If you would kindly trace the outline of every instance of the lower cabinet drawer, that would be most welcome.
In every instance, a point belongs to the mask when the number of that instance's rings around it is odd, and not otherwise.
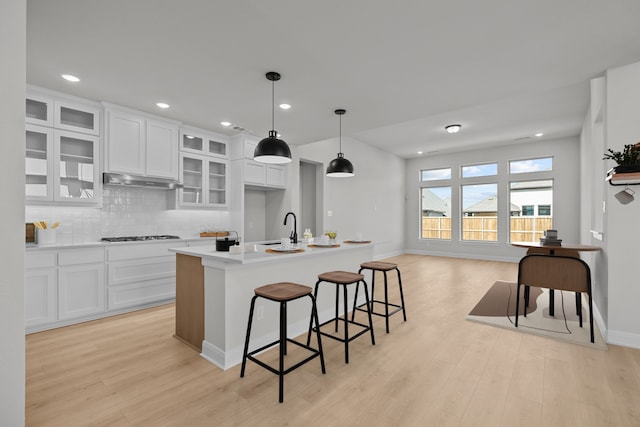
[[[108,288],[108,310],[115,310],[167,300],[175,299],[175,277],[172,278],[118,286]]]
[[[111,286],[151,280],[162,279],[170,277],[175,281],[175,256],[158,257],[143,259],[138,259],[130,261],[120,261],[108,263],[108,285]]]

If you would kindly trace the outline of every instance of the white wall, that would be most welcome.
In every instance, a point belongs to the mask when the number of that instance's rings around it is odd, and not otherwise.
[[[640,232],[639,222],[640,218],[640,192],[636,191],[636,201],[625,205],[619,203],[613,196],[624,187],[607,186],[606,191],[607,212],[605,216],[606,230],[608,273],[608,299],[609,303],[608,322],[608,342],[640,348],[640,313],[638,306],[640,299],[640,282],[638,278],[638,267]],[[615,150],[622,150],[625,144],[633,144],[640,141],[640,62],[618,68],[608,70],[606,76],[606,108],[605,131],[606,147]]]
[[[2,222],[0,220],[0,233],[2,240],[0,251],[0,326],[0,426],[20,426],[24,424],[25,390],[24,291],[24,238],[23,231],[24,209],[24,135],[26,55],[26,2],[22,0],[5,0],[0,15],[0,56],[2,63],[0,69],[2,101],[0,105],[0,129],[2,130],[0,146],[0,180],[3,184]]]
[[[405,172],[405,160],[398,157],[367,145],[349,137],[342,137],[342,146],[345,157],[353,163],[356,176],[349,178],[331,178],[323,175],[324,198],[318,209],[322,214],[321,220],[324,230],[335,229],[338,233],[338,239],[356,238],[356,233],[362,233],[363,237],[378,242],[375,251],[376,258],[402,253],[404,248],[405,188],[404,180]],[[338,142],[336,138],[296,147],[294,157],[292,173],[297,177],[300,159],[323,164],[323,170],[337,154]],[[299,194],[299,183],[294,185],[293,195]],[[297,197],[292,206],[300,206]],[[328,211],[332,211],[332,216],[328,216]]]
[[[579,242],[579,236],[579,150],[579,138],[564,138],[559,140],[541,141],[511,145],[506,149],[502,147],[425,156],[407,161],[406,174],[407,201],[406,224],[406,247],[409,252],[458,257],[517,261],[523,254],[525,249],[512,247],[508,242],[508,221],[500,221],[498,227],[499,242],[462,242],[456,237],[449,241],[425,240],[420,239],[420,173],[421,169],[452,168],[452,212],[460,212],[459,187],[461,182],[459,175],[460,166],[494,162],[498,162],[499,173],[498,180],[498,204],[500,211],[507,212],[509,200],[508,160],[514,160],[552,156],[554,160],[554,171],[535,174],[518,174],[517,179],[554,179],[553,202],[554,228],[558,229],[559,237],[568,242]]]

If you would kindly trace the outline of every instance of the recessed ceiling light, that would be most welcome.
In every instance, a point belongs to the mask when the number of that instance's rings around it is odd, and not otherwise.
[[[159,102],[155,104],[160,108],[165,109],[166,109],[170,107],[170,105],[166,103],[162,102]]]
[[[418,152],[416,153],[420,155],[424,153],[422,151],[418,151]]]
[[[231,123],[227,121],[223,121],[219,123],[223,126],[226,127],[227,127],[231,125]]]
[[[544,133],[540,132],[535,134],[536,137],[540,137],[544,135]]]
[[[66,80],[70,82],[79,82],[80,80],[79,78],[73,75],[69,74],[62,74],[61,77]]]
[[[289,104],[283,103],[279,105],[280,108],[284,110],[287,110],[291,108],[291,105]]]
[[[447,126],[446,125],[445,129],[447,132],[451,134],[459,132],[461,129],[461,125],[459,124],[452,124]]]

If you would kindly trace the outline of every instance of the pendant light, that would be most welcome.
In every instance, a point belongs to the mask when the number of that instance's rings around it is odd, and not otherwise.
[[[340,131],[339,138],[340,150],[336,158],[331,161],[326,171],[326,175],[330,177],[350,177],[354,176],[354,168],[351,162],[345,158],[341,148],[341,121],[342,115],[346,114],[346,110],[342,109],[337,109],[334,111],[340,118]]]
[[[272,82],[272,128],[269,132],[269,136],[261,140],[256,147],[254,153],[254,160],[261,163],[278,164],[284,164],[292,161],[290,148],[285,141],[277,138],[277,132],[274,128],[274,82],[280,80],[281,77],[279,73],[275,72],[266,72],[266,78]]]

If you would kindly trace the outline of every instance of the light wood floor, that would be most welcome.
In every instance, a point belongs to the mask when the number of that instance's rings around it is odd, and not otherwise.
[[[391,334],[384,334],[383,318],[375,317],[376,345],[372,347],[367,334],[351,343],[350,365],[344,365],[343,344],[325,338],[327,373],[322,376],[317,358],[285,377],[285,403],[277,402],[277,376],[250,362],[244,379],[239,379],[239,366],[223,372],[173,337],[175,306],[171,305],[27,336],[26,418],[29,426],[75,426],[98,425],[123,426],[432,426],[640,426],[640,351],[611,345],[608,352],[464,321],[466,315],[495,280],[515,280],[516,264],[508,263],[405,255],[389,259],[399,264],[403,277],[408,319],[406,324],[398,313],[391,319]]]

